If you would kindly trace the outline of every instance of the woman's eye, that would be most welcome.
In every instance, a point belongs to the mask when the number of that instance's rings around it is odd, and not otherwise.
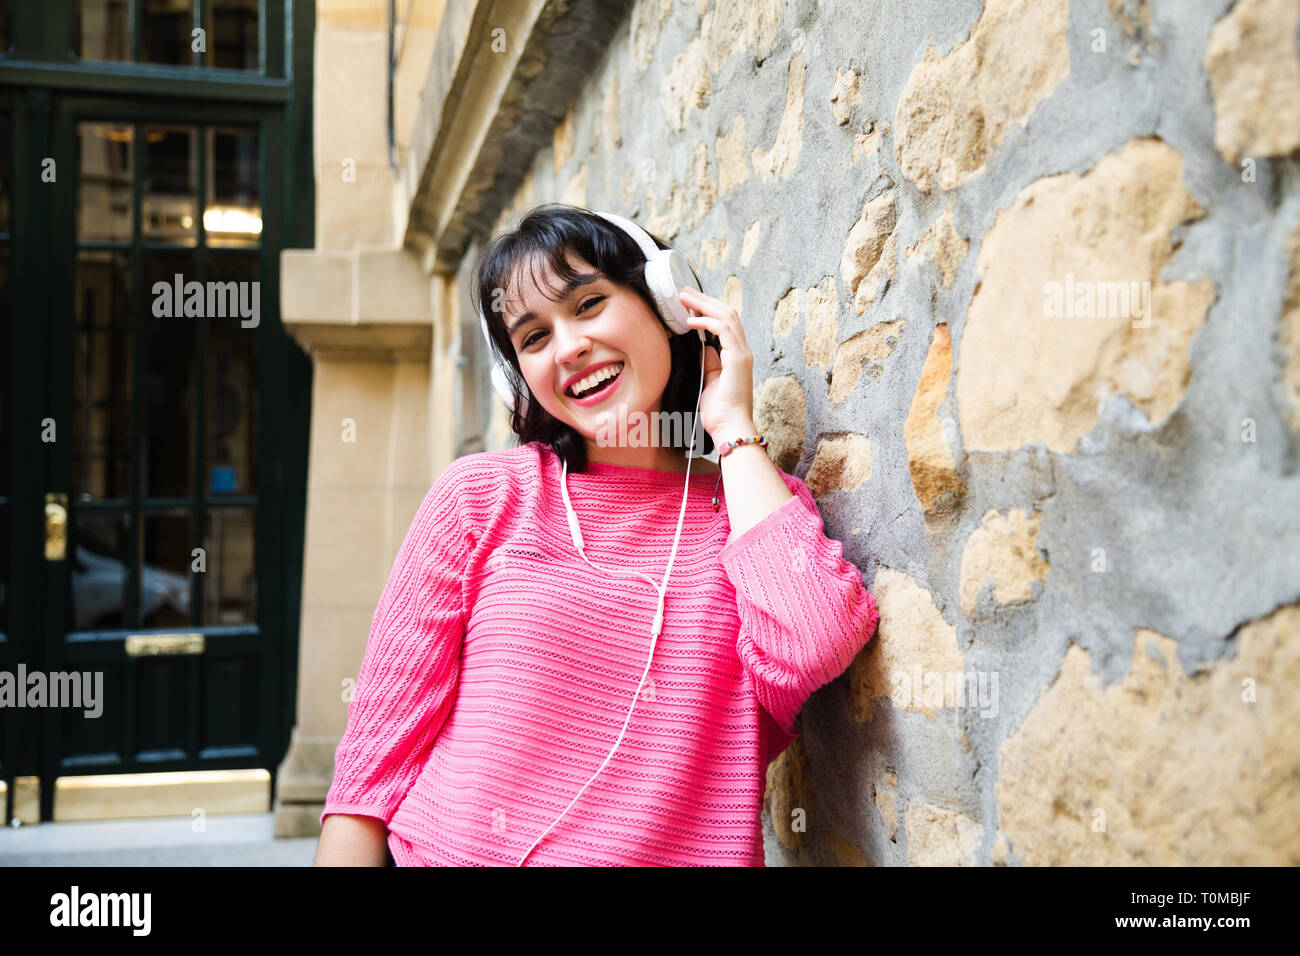
[[[593,306],[603,300],[605,296],[594,296],[581,304],[578,309],[579,314],[587,310],[588,306]],[[535,341],[537,337],[545,334],[543,330],[538,330],[526,337],[521,343],[521,349],[526,349]]]

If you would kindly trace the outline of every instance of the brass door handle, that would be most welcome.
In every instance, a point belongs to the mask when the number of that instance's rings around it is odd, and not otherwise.
[[[46,561],[65,560],[66,554],[67,510],[67,495],[63,493],[45,493],[45,520],[44,524],[45,556]]]

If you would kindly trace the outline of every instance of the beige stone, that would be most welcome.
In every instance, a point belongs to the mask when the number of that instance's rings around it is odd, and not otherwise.
[[[993,600],[997,606],[1028,601],[1031,594],[1030,585],[1033,580],[1044,581],[1050,566],[1041,556],[1035,544],[1039,531],[1041,512],[1027,513],[1025,509],[1011,508],[1006,516],[992,510],[984,515],[980,525],[970,536],[963,551],[961,564],[960,595],[963,610],[968,616],[974,613],[979,592],[987,581],[994,581]]]
[[[865,371],[871,370],[874,376],[879,374],[880,364],[892,354],[897,344],[904,323],[902,319],[878,323],[851,337],[839,345],[835,353],[829,390],[830,399],[836,403],[841,402],[857,388]]]
[[[316,25],[318,30],[325,26],[345,29],[386,31],[388,24],[388,11],[387,4],[373,0],[318,0],[316,7]],[[403,22],[409,30],[437,29],[445,8],[444,0],[407,0],[407,3],[399,6]]]
[[[849,433],[841,435],[823,437],[818,442],[812,463],[804,480],[814,498],[819,498],[835,490],[853,491],[870,477],[873,471],[870,440],[864,435]]]
[[[836,288],[832,277],[826,276],[818,286],[808,288],[805,294],[805,328],[803,340],[803,358],[806,365],[828,366],[833,360],[838,340],[838,305]]]
[[[681,230],[684,201],[684,195],[678,184],[674,181],[669,184],[667,195],[662,206],[656,204],[652,194],[647,193],[648,207],[652,212],[644,226],[650,232],[667,241],[671,241]]]
[[[665,21],[673,6],[672,0],[638,0],[630,15],[630,37],[632,49],[632,58],[639,72],[649,67],[653,61],[653,53]]]
[[[661,85],[660,97],[665,113],[666,125],[671,132],[681,132],[685,127],[689,114],[708,105],[712,90],[707,59],[707,50],[703,38],[696,36],[675,58]]]
[[[951,286],[958,268],[968,252],[969,241],[957,235],[952,225],[952,207],[948,206],[938,220],[921,235],[907,250],[908,260],[931,254],[941,273],[942,283],[945,288]]]
[[[837,66],[836,73],[836,79],[830,101],[832,105],[832,114],[837,124],[844,127],[849,121],[852,107],[861,101],[861,95],[859,87],[859,73],[853,68],[842,72]]]
[[[996,796],[1001,827],[1024,865],[1181,866],[1298,866],[1300,857],[1300,697],[1293,692],[1300,677],[1300,606],[1291,604],[1243,626],[1234,637],[1235,656],[1200,665],[1190,677],[1183,671],[1176,640],[1145,629],[1136,631],[1128,675],[1104,690],[1092,672],[1089,653],[1070,644],[1055,682],[1045,689],[1019,729],[1001,745]],[[1146,651],[1149,644],[1161,656],[1157,661]]]
[[[841,277],[855,297],[862,283],[885,256],[886,248],[897,222],[897,213],[894,195],[891,191],[877,196],[867,202],[862,213],[851,229],[841,255],[840,266]]]
[[[320,167],[316,182],[316,249],[335,251],[351,250],[360,245],[392,245],[393,233],[392,204],[394,192],[393,178],[387,166],[356,165],[354,182],[342,180],[342,165],[336,163]]]
[[[620,87],[617,71],[611,71],[609,82],[603,101],[596,138],[604,142],[610,150],[622,146]]]
[[[743,286],[738,276],[732,275],[725,280],[722,292],[718,297],[728,305],[735,309],[740,316],[743,324],[744,315],[743,302]]]
[[[717,137],[715,147],[718,159],[719,173],[719,193],[724,194],[731,189],[747,181],[749,177],[749,165],[746,150],[745,114],[739,113],[724,135]]]
[[[761,224],[760,220],[755,220],[746,231],[743,238],[740,264],[742,268],[747,268],[757,248],[761,230]]]
[[[1009,848],[1007,840],[1004,834],[999,830],[996,835],[993,845],[990,851],[990,860],[993,865],[998,866],[1005,866],[1009,865]]]
[[[1300,52],[1297,45],[1297,31],[1300,27],[1300,5],[1293,0],[1239,0],[1212,29],[1204,63],[1210,79],[1215,115],[1215,146],[1224,159],[1235,165],[1245,156],[1256,158],[1286,155],[1300,147]]]
[[[623,209],[627,210],[629,214],[635,215],[639,208],[637,193],[637,180],[631,169],[625,170],[620,181],[619,196]]]
[[[802,311],[802,302],[803,294],[801,289],[791,289],[778,301],[774,310],[773,325],[773,337],[782,337],[789,334],[795,326]]]
[[[964,673],[964,655],[957,643],[956,629],[945,620],[929,592],[922,588],[907,574],[882,565],[878,569],[870,589],[880,615],[877,635],[850,665],[850,685],[855,719],[862,723],[872,721],[872,700],[883,697],[892,698],[895,709],[921,712],[932,719],[940,708],[921,693],[895,694],[895,674],[912,675],[918,665],[922,672]]]
[[[1288,419],[1291,430],[1300,433],[1300,224],[1285,239],[1285,252],[1289,265],[1285,298],[1279,333],[1284,358],[1283,373],[1283,387],[1291,409]]]
[[[827,838],[827,845],[836,860],[836,865],[842,867],[867,867],[871,865],[860,848],[843,839],[834,829],[829,828]]]
[[[891,233],[884,243],[880,257],[867,275],[858,286],[854,299],[854,311],[859,316],[865,315],[868,308],[882,291],[887,283],[894,275],[897,258],[896,248],[897,242],[897,233]]]
[[[893,842],[897,841],[898,818],[896,809],[897,787],[897,773],[888,772],[884,781],[876,784],[874,788],[874,799],[889,839]]]
[[[1122,391],[1157,425],[1176,407],[1192,374],[1187,354],[1190,339],[1203,323],[1216,294],[1210,279],[1164,281],[1161,276],[1172,255],[1170,232],[1176,225],[1200,217],[1204,212],[1182,185],[1182,156],[1158,139],[1137,139],[1104,158],[1083,175],[1063,174],[1039,180],[1022,191],[1011,207],[1001,211],[983,239],[976,266],[978,281],[968,312],[956,374],[957,408],[966,450],[1009,450],[1041,440],[1051,450],[1070,452],[1097,421],[1099,402]],[[1072,288],[1074,316],[1057,313]],[[1084,288],[1094,291],[1090,309]]]
[[[712,270],[717,268],[726,260],[729,250],[729,244],[727,238],[723,237],[705,239],[701,245],[701,251],[700,260],[704,268]]]
[[[769,439],[768,453],[777,466],[791,474],[803,455],[803,440],[805,424],[805,401],[801,385],[792,375],[768,377],[758,386],[754,408],[754,423],[762,434]]]
[[[796,169],[802,145],[802,138],[806,71],[802,50],[792,57],[787,76],[786,101],[781,121],[773,145],[769,149],[755,148],[751,153],[751,161],[756,172],[763,181],[767,182],[774,178],[788,179]]]
[[[718,183],[710,169],[708,148],[705,142],[698,142],[693,151],[687,181],[687,203],[691,214],[686,226],[688,230],[694,231],[716,201],[718,193]]]
[[[700,23],[700,33],[704,39],[710,73],[716,73],[735,57],[750,50],[760,59],[770,55],[779,36],[782,7],[780,0],[712,0],[705,6]]]
[[[891,127],[889,122],[879,124],[872,123],[866,130],[856,135],[853,147],[850,154],[850,164],[854,164],[859,160],[875,154],[883,147],[883,137],[887,135]]]
[[[910,866],[977,866],[975,853],[983,835],[983,825],[962,813],[912,800],[905,813],[905,827],[907,838],[908,862]]]
[[[964,485],[957,472],[956,462],[937,411],[946,396],[952,365],[950,330],[946,324],[940,323],[936,327],[904,428],[904,436],[909,458],[909,470],[915,491],[923,513],[927,515],[949,512],[959,505],[965,493]]]
[[[586,198],[587,184],[587,165],[583,162],[569,179],[560,201],[573,205],[585,208],[587,204]]]
[[[803,848],[806,832],[791,828],[796,819],[795,810],[802,810],[803,827],[808,827],[813,794],[812,782],[807,773],[807,753],[803,738],[799,737],[779,756],[768,765],[766,772],[766,788],[764,805],[779,841],[788,849],[798,851]]]
[[[553,143],[552,147],[554,172],[558,174],[573,155],[575,139],[575,107],[571,107],[564,117],[557,123],[553,132]]]
[[[968,38],[942,57],[930,45],[911,75],[900,98],[895,117],[895,152],[900,169],[923,192],[929,193],[937,181],[939,188],[948,191],[982,170],[987,159],[1017,124],[1024,124],[1039,102],[1047,98],[1070,71],[1070,56],[1067,42],[1068,0],[987,0],[981,17]]]

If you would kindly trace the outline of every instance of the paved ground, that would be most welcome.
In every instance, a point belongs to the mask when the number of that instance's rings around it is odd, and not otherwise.
[[[272,813],[208,815],[204,832],[194,832],[191,818],[142,819],[100,822],[65,822],[0,828],[0,866],[95,866],[116,867],[149,866],[311,866],[317,843],[316,838],[274,839]]]

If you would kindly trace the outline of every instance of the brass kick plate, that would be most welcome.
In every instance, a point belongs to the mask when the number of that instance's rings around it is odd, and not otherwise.
[[[126,638],[125,649],[128,656],[172,655],[187,655],[202,654],[204,650],[204,636],[200,633],[171,633],[167,634],[131,635]]]

